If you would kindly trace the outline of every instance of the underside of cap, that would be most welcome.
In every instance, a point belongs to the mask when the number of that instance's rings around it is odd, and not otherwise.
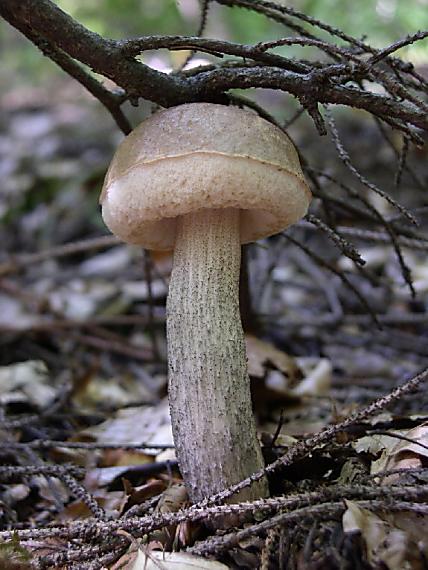
[[[211,104],[196,103],[165,110],[155,115],[140,125],[119,147],[108,172],[102,194],[103,217],[110,230],[126,242],[141,245],[149,249],[167,250],[174,248],[177,216],[202,209],[236,208],[241,210],[241,242],[247,243],[279,232],[300,219],[307,211],[311,195],[302,175],[296,151],[287,136],[275,126],[254,114],[237,108]]]

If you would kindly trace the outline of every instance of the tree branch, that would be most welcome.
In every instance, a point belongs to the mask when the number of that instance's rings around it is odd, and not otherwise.
[[[200,94],[201,98],[217,91],[225,91],[232,88],[242,88],[261,87],[286,91],[294,95],[298,98],[305,97],[323,103],[334,103],[363,109],[381,118],[395,118],[409,123],[424,130],[428,130],[428,115],[411,104],[349,86],[340,85],[328,80],[323,82],[323,74],[313,71],[303,76],[292,72],[280,69],[254,66],[250,68],[223,68],[202,73],[188,80]]]
[[[130,98],[144,97],[161,105],[170,106],[175,99],[177,101],[191,99],[190,88],[183,79],[166,75],[130,58],[123,58],[118,42],[104,38],[86,28],[64,12],[49,0],[2,0],[0,4],[0,15],[32,41],[35,34],[64,51],[71,57],[90,67],[94,71],[112,80],[126,91]]]
[[[265,12],[270,17],[272,10],[306,21],[350,42],[353,50],[342,48],[316,38],[295,24],[303,35],[299,38],[286,38],[274,44],[262,44],[251,46],[197,37],[164,36],[160,37],[149,36],[132,40],[118,41],[104,38],[86,28],[48,0],[1,0],[0,15],[24,34],[63,69],[78,80],[107,107],[123,131],[129,132],[130,127],[120,109],[121,97],[106,89],[86,72],[77,62],[88,66],[97,73],[110,79],[123,89],[127,98],[136,100],[141,97],[166,107],[193,101],[228,102],[227,91],[236,88],[268,88],[282,90],[296,97],[314,119],[320,132],[325,132],[317,104],[330,103],[361,108],[406,132],[412,127],[428,130],[428,119],[423,102],[418,100],[390,73],[376,71],[356,56],[370,54],[393,66],[399,61],[388,56],[397,46],[409,43],[409,37],[379,52],[329,26],[265,1],[258,0],[254,4],[243,0],[221,0],[220,3],[239,5]],[[154,70],[134,58],[144,50],[161,48],[173,49],[188,49],[204,52],[221,58],[225,55],[241,58],[191,74],[181,73],[167,74]],[[315,62],[299,61],[265,51],[269,47],[292,44],[316,46],[332,58],[333,62]],[[365,78],[379,83],[390,94],[380,95],[357,87]],[[410,40],[422,39],[427,34],[421,33]],[[408,67],[396,66],[402,73]],[[247,60],[252,60],[254,65],[248,65]]]
[[[91,75],[85,71],[83,67],[60,49],[57,49],[45,40],[40,40],[34,33],[33,43],[48,57],[67,73],[79,82],[97,99],[106,107],[112,116],[120,130],[126,135],[130,133],[132,128],[128,120],[120,108],[121,104],[127,99],[125,92],[114,92],[107,89]],[[31,36],[30,30],[27,37]]]

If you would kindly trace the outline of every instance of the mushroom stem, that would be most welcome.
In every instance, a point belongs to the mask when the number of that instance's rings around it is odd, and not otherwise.
[[[239,273],[241,252],[239,222],[239,209],[207,209],[185,215],[178,219],[177,233],[167,307],[167,325],[169,372],[169,394],[173,433],[179,465],[191,499],[195,502],[229,487],[262,468],[264,464],[253,415],[244,338],[239,311]],[[248,500],[268,496],[267,480],[262,479],[240,493],[238,500]]]

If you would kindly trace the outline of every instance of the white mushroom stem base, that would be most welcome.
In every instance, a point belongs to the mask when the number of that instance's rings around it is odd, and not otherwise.
[[[169,396],[174,439],[181,472],[192,501],[196,502],[228,487],[262,468],[264,464],[253,417],[244,338],[239,310],[240,231],[239,209],[203,210],[179,218],[167,307],[167,325],[169,372]],[[240,501],[264,497],[268,495],[267,481],[262,479],[239,493],[233,500]]]

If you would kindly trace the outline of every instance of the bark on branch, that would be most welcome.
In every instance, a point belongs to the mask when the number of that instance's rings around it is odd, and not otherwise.
[[[221,4],[238,5],[264,13],[305,36],[285,38],[276,43],[251,46],[198,37],[154,36],[121,41],[104,38],[86,28],[48,0],[0,0],[0,15],[20,31],[63,69],[79,81],[108,108],[122,130],[129,133],[130,127],[119,106],[126,98],[135,101],[141,97],[165,107],[197,101],[227,102],[229,89],[258,87],[282,90],[296,97],[313,118],[320,133],[325,132],[317,104],[339,104],[363,109],[408,134],[413,127],[428,130],[427,104],[414,93],[426,95],[426,85],[413,72],[412,66],[398,65],[398,60],[389,56],[396,47],[426,38],[426,33],[420,33],[379,51],[316,21],[310,22],[351,43],[351,48],[359,47],[360,53],[319,39],[289,19],[295,15],[272,3],[259,0],[249,4],[246,0],[217,0]],[[200,51],[220,58],[220,62],[192,72],[160,73],[134,58],[144,50],[161,48]],[[322,61],[299,61],[268,52],[273,47],[292,44],[309,45],[319,49],[323,55]],[[81,64],[114,82],[124,92],[118,94],[105,89]],[[364,88],[364,79],[378,82],[388,94],[380,95]],[[222,62],[223,55],[234,56],[235,60]],[[371,55],[370,65],[363,59],[367,54]],[[383,69],[375,67],[379,61]]]

